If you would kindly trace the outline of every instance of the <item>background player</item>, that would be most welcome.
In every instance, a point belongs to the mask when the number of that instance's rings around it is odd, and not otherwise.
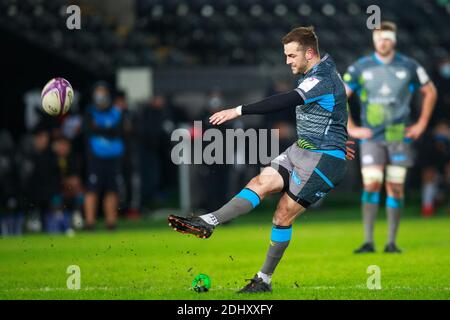
[[[404,184],[407,170],[412,164],[411,146],[410,142],[420,137],[426,128],[432,113],[437,96],[436,90],[423,67],[414,60],[396,52],[396,26],[393,22],[381,22],[381,28],[373,31],[373,39],[375,50],[374,54],[362,58],[349,67],[344,77],[348,97],[354,93],[358,95],[361,106],[361,117],[362,127],[356,126],[349,113],[348,126],[349,135],[360,140],[362,174],[364,187],[362,198],[363,221],[365,230],[365,243],[354,253],[374,252],[373,230],[380,199],[380,193],[385,172],[386,202],[386,208],[389,226],[388,241],[384,252],[402,252],[396,245],[396,236],[404,200]],[[418,121],[414,124],[408,127],[408,120],[412,95],[415,90],[419,90],[423,97],[421,112]]]
[[[342,180],[346,171],[345,148],[347,137],[347,120],[346,97],[344,85],[335,68],[335,64],[328,55],[320,56],[318,49],[318,41],[313,28],[300,27],[293,30],[282,39],[286,61],[294,74],[302,75],[297,89],[288,92],[272,96],[262,101],[217,112],[210,117],[210,122],[214,125],[218,125],[246,114],[262,114],[295,107],[298,140],[284,152],[272,161],[271,166],[264,169],[261,174],[253,178],[242,191],[217,211],[198,217],[185,218],[171,215],[168,223],[179,232],[193,234],[201,238],[208,238],[216,226],[231,220],[252,210],[268,195],[272,193],[284,192],[275,211],[269,249],[264,265],[246,287],[239,291],[249,293],[271,291],[271,277],[290,241],[292,233],[292,225],[296,217],[312,204],[322,198]]]

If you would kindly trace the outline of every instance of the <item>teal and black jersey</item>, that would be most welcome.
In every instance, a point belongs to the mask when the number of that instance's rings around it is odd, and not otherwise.
[[[305,74],[299,81],[296,90],[304,100],[304,104],[296,107],[296,116],[298,141],[298,145],[302,148],[332,154],[336,151],[340,154],[345,151],[345,144],[348,138],[346,126],[348,117],[347,110],[347,99],[344,84],[336,69],[335,64],[327,53],[321,60],[321,61]]]
[[[361,122],[362,126],[372,129],[373,133],[371,140],[378,141],[402,141],[404,138],[405,127],[409,124],[410,106],[411,99],[414,91],[424,85],[429,81],[429,77],[423,67],[414,60],[403,55],[396,53],[392,61],[386,64],[379,60],[375,54],[361,58],[355,63],[349,67],[343,78],[348,87],[358,95],[362,109],[361,112]]]

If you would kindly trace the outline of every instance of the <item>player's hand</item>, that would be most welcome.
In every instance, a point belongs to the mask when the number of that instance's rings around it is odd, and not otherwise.
[[[352,138],[361,139],[368,139],[372,137],[373,135],[372,129],[361,127],[356,126],[352,128],[348,128],[348,132],[349,134]]]
[[[210,123],[214,125],[218,125],[222,124],[227,121],[237,118],[239,115],[234,107],[230,109],[226,109],[219,112],[213,114],[209,119]]]
[[[409,127],[406,128],[406,133],[405,135],[407,138],[411,138],[415,140],[419,138],[422,135],[426,128],[426,124],[420,123],[422,122],[418,122],[413,125]]]
[[[355,149],[354,149],[350,146],[354,146],[355,145],[355,141],[349,140],[347,141],[346,142],[346,159],[350,161],[353,160],[354,160],[355,156]]]

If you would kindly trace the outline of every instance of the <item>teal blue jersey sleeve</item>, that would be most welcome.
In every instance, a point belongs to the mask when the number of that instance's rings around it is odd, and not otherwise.
[[[296,90],[304,100],[305,105],[315,102],[325,109],[331,112],[333,110],[335,103],[333,92],[333,82],[329,76],[323,76],[319,75],[313,75],[304,79],[304,80],[300,82]]]
[[[344,75],[343,78],[344,83],[354,92],[355,92],[361,89],[361,80],[360,82],[361,76],[361,69],[358,63],[353,63],[355,64],[349,66]]]

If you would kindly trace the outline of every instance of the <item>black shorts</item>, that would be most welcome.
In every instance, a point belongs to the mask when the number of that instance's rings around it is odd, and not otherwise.
[[[297,144],[295,143],[271,162],[271,166],[278,171],[283,178],[284,182],[284,189],[291,198],[305,208],[316,202],[322,198],[338,185],[343,179],[346,173],[347,167],[347,161],[327,154],[314,152],[299,148]]]
[[[123,184],[123,178],[121,172],[121,158],[103,159],[95,157],[91,157],[88,162],[87,170],[87,181],[86,186],[88,191],[97,192],[118,192],[120,188],[121,184]]]

